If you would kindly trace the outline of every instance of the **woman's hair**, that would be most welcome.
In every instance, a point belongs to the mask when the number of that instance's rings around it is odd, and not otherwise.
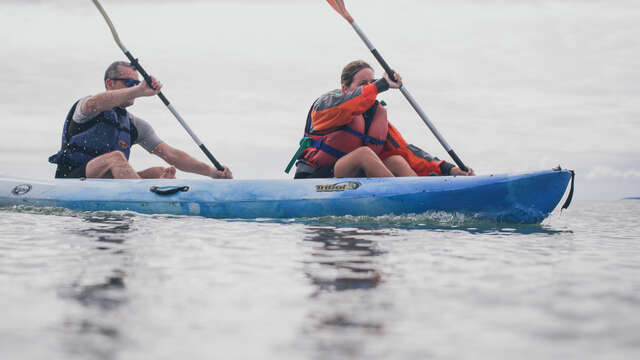
[[[353,81],[356,74],[363,69],[368,68],[372,70],[374,69],[367,63],[362,60],[356,60],[349,63],[343,68],[341,76],[341,84],[347,87],[349,87]]]

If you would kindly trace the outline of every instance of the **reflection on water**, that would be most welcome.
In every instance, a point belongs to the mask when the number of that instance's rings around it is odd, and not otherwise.
[[[65,320],[62,326],[70,336],[66,338],[64,346],[70,354],[77,354],[83,356],[89,355],[93,358],[109,360],[117,358],[120,349],[124,341],[119,322],[115,320],[116,316],[129,299],[125,282],[126,273],[123,269],[126,265],[128,254],[124,244],[126,239],[132,231],[133,217],[114,214],[103,216],[92,215],[86,216],[83,220],[88,226],[71,232],[82,235],[82,238],[100,243],[91,257],[83,259],[83,267],[79,268],[79,273],[70,286],[61,289],[60,296],[80,305],[81,310],[69,315]],[[96,267],[96,263],[111,265]],[[96,278],[104,279],[96,282]]]
[[[363,345],[373,337],[382,336],[384,332],[385,322],[372,314],[380,314],[389,304],[376,303],[368,294],[376,290],[384,279],[379,265],[386,252],[380,249],[377,242],[368,238],[378,236],[388,236],[388,232],[378,230],[346,229],[327,227],[309,227],[304,240],[313,243],[309,257],[305,262],[305,275],[310,279],[314,289],[310,297],[312,306],[307,318],[302,334],[306,342],[319,353],[334,354],[339,357],[348,357],[367,355]]]
[[[69,290],[70,294],[62,296],[75,301],[85,309],[77,315],[71,315],[64,322],[62,326],[70,336],[66,337],[64,348],[71,354],[80,355],[84,357],[88,355],[92,358],[108,360],[116,358],[124,340],[120,326],[114,319],[114,315],[121,306],[127,302],[126,288],[124,281],[124,273],[114,270],[116,275],[108,277],[104,282],[95,284],[81,286],[76,284]]]
[[[125,292],[124,273],[116,268],[113,276],[106,278],[104,282],[100,283],[82,286],[75,284],[72,287],[73,293],[70,297],[86,307],[94,307],[106,311],[110,311],[115,309],[125,303],[127,299],[122,296]]]
[[[118,216],[117,214],[110,214],[110,216],[88,216],[83,220],[93,226],[77,231],[81,234],[89,238],[96,238],[96,241],[103,243],[123,244],[125,240],[126,234],[130,232],[134,219],[131,217]],[[106,246],[99,246],[98,250],[107,250],[112,248]]]
[[[100,283],[82,286],[75,284],[61,297],[76,301],[85,309],[77,316],[71,316],[64,321],[63,328],[71,335],[64,347],[72,354],[91,354],[98,359],[112,359],[116,357],[122,339],[120,327],[110,319],[116,310],[127,302],[124,279],[124,273],[116,270],[115,275],[107,278],[104,282]]]
[[[317,287],[316,296],[319,292],[328,291],[341,291],[355,289],[370,289],[376,287],[381,279],[380,272],[375,268],[375,264],[371,258],[383,254],[377,247],[377,242],[361,238],[362,234],[355,230],[346,230],[342,231],[332,228],[311,227],[306,241],[319,243],[320,247],[314,247],[311,260],[306,263],[318,265],[310,267],[311,271],[307,272],[307,275]]]

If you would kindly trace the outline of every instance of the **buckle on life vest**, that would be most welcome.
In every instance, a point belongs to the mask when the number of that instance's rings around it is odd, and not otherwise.
[[[312,145],[313,141],[313,139],[309,137],[305,136],[300,141],[298,150],[296,152],[289,163],[288,164],[285,170],[285,173],[289,173],[292,167],[302,152],[303,151]]]

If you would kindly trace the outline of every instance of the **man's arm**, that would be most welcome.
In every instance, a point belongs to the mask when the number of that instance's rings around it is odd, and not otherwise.
[[[174,148],[164,142],[159,143],[152,152],[171,165],[182,171],[200,174],[214,178],[225,179],[232,179],[232,172],[224,165],[224,171],[218,171],[217,169],[197,160],[186,153],[180,150]]]
[[[131,101],[139,97],[156,95],[162,87],[162,84],[154,78],[152,78],[153,89],[149,87],[145,80],[133,87],[107,91],[90,97],[83,102],[80,111],[87,117],[92,117],[100,113]]]

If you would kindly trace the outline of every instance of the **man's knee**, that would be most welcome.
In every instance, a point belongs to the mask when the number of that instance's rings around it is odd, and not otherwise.
[[[115,167],[124,166],[128,164],[128,160],[124,154],[120,151],[116,150],[102,155],[90,161],[88,165],[96,166],[99,168],[104,168],[109,169]]]
[[[119,164],[128,163],[128,160],[124,154],[120,151],[115,150],[109,153],[105,154],[111,162],[115,164]]]

